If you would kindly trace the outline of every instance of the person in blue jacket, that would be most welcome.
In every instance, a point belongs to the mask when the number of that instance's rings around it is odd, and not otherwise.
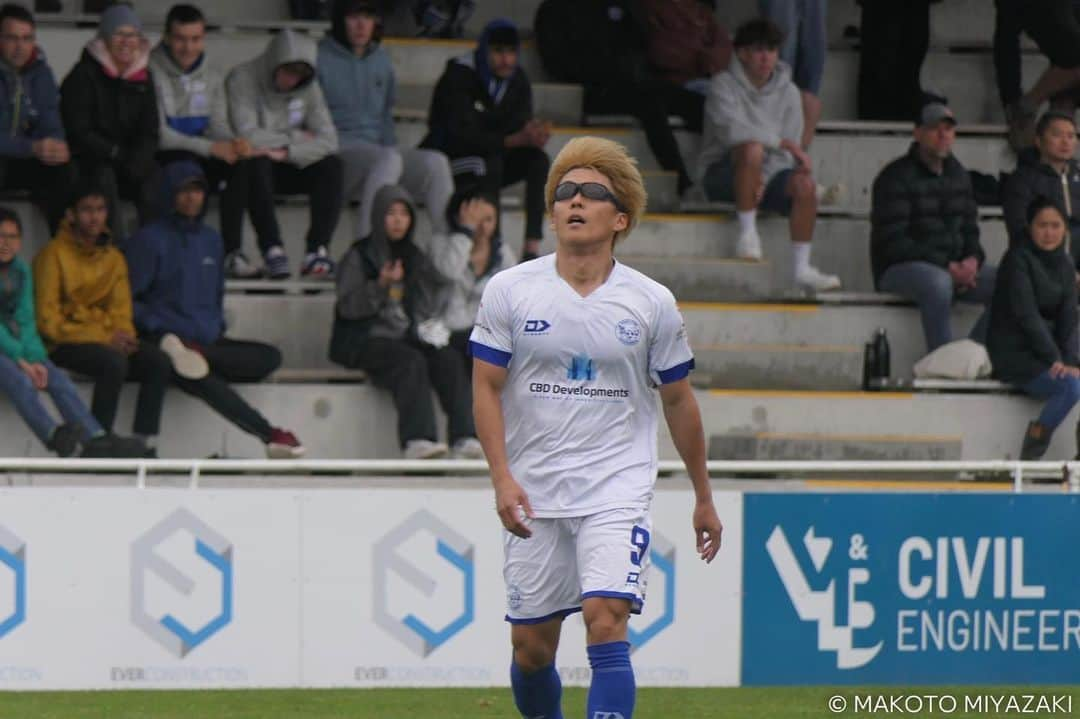
[[[125,246],[133,304],[134,321],[140,336],[152,338],[173,334],[187,347],[205,356],[209,372],[199,379],[174,375],[174,383],[182,390],[201,399],[241,429],[261,439],[270,458],[298,458],[305,450],[293,433],[273,425],[229,386],[231,382],[260,382],[281,364],[280,351],[268,344],[230,339],[224,336],[223,300],[224,288],[223,238],[204,222],[206,179],[202,169],[191,160],[169,164],[164,171],[163,190],[173,211],[142,228]]]
[[[0,6],[0,126],[4,131],[0,138],[0,190],[27,190],[48,221],[50,233],[56,234],[72,185],[72,169],[69,150],[59,110],[59,91],[55,78],[42,50],[36,43],[35,22],[31,13],[21,5],[10,3]]]

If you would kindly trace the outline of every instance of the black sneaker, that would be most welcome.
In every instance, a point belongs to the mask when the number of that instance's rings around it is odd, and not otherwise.
[[[56,427],[47,444],[47,448],[56,453],[58,457],[65,458],[70,457],[75,454],[79,447],[79,439],[81,432],[80,427],[73,423],[66,423]]]
[[[88,440],[84,445],[83,450],[80,456],[84,458],[144,458],[147,451],[145,444],[141,439],[130,437],[123,437],[112,434],[107,434]]]

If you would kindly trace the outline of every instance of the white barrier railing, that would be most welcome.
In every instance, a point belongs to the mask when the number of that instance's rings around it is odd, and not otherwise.
[[[482,475],[489,471],[486,462],[478,460],[255,460],[233,459],[68,459],[46,458],[0,458],[0,475],[16,472],[74,474],[99,473],[135,475],[135,487],[145,488],[147,475],[188,475],[190,488],[198,488],[200,478],[205,475],[232,475],[243,473],[276,476],[303,474],[331,475],[338,474],[378,476],[439,475]],[[1027,462],[1004,460],[972,461],[728,461],[708,461],[707,466],[710,476],[760,475],[881,474],[953,474],[970,476],[1005,475],[1011,478],[1016,492],[1022,492],[1024,478],[1060,478],[1072,492],[1080,492],[1080,462],[1045,461]],[[682,462],[669,460],[658,463],[660,475],[686,474]]]

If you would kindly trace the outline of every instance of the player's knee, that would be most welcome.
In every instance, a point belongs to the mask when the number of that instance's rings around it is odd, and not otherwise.
[[[525,673],[531,673],[553,664],[555,657],[555,650],[546,642],[535,637],[514,637],[513,642],[514,663]]]
[[[622,602],[612,603],[614,602],[601,601],[586,607],[583,613],[588,637],[590,643],[602,643],[625,640],[629,615],[629,606],[624,607]]]
[[[816,194],[816,184],[812,177],[809,173],[794,173],[791,178],[791,191],[794,198],[801,200],[809,200],[814,198]]]

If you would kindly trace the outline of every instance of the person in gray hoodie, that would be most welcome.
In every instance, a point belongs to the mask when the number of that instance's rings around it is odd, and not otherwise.
[[[471,394],[463,357],[449,345],[449,332],[440,321],[449,278],[414,241],[416,212],[408,192],[398,186],[384,186],[376,193],[371,210],[372,234],[352,245],[341,260],[336,289],[337,297],[329,354],[331,360],[346,367],[366,370],[375,385],[391,391],[398,414],[398,433],[404,456],[409,459],[437,458],[447,455],[448,446],[438,441],[432,397],[433,388],[448,418],[448,435],[457,458],[482,458],[473,420]],[[446,242],[445,238],[435,237],[431,243]]]
[[[226,254],[225,265],[227,276],[238,279],[256,278],[260,273],[241,251],[244,203],[251,170],[249,161],[253,150],[252,144],[242,137],[234,137],[229,121],[223,75],[205,54],[206,20],[200,9],[192,5],[181,4],[171,7],[165,20],[165,32],[161,41],[150,53],[150,66],[158,104],[160,146],[156,157],[161,166],[185,160],[195,161],[202,166],[210,192],[221,189],[220,224]],[[259,236],[270,236],[274,230],[266,225],[256,228]],[[253,213],[253,220],[262,220],[265,213]]]
[[[300,274],[313,279],[330,279],[335,271],[328,247],[342,210],[342,163],[337,154],[338,138],[325,99],[315,79],[316,47],[312,40],[291,30],[283,30],[272,38],[266,50],[259,56],[234,68],[226,78],[229,116],[234,135],[248,139],[253,147],[252,176],[245,203],[252,216],[260,218],[252,224],[270,229],[257,237],[270,279],[286,279],[290,272],[273,204],[274,194],[306,194],[309,200],[310,224],[306,239],[306,252]]]
[[[840,278],[822,272],[810,264],[810,249],[816,222],[817,200],[811,160],[801,146],[803,123],[801,94],[791,79],[790,68],[778,59],[783,32],[770,20],[756,19],[739,26],[734,38],[735,58],[727,70],[713,77],[706,102],[700,173],[708,199],[735,203],[740,227],[735,256],[755,262],[763,257],[756,221],[758,207],[788,216],[793,252],[794,285],[814,292],[840,288]]]
[[[435,150],[397,147],[393,115],[397,81],[389,54],[381,45],[381,16],[378,4],[373,0],[336,0],[333,6],[331,31],[319,42],[317,75],[338,133],[344,170],[344,193],[346,198],[359,200],[355,229],[357,239],[370,235],[370,209],[375,192],[384,185],[401,183],[414,197],[422,199],[436,234],[446,232],[445,210],[455,187],[447,156]]]

